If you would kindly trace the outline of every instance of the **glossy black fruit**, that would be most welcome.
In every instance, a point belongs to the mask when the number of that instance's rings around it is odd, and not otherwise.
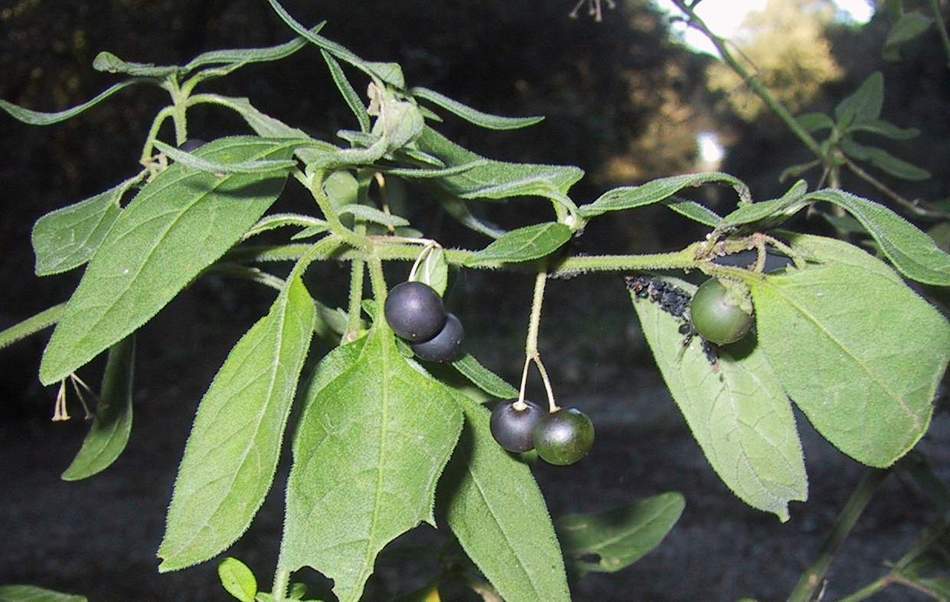
[[[180,147],[181,150],[191,153],[198,149],[206,144],[206,141],[197,138],[193,138],[185,141]]]
[[[411,281],[399,284],[390,291],[385,303],[384,314],[389,325],[398,336],[413,343],[428,341],[437,335],[446,324],[447,316],[441,298],[434,289],[423,283]]]
[[[733,343],[744,337],[749,331],[753,323],[752,316],[734,303],[725,286],[714,278],[708,280],[699,286],[692,299],[690,306],[690,319],[696,331],[705,339],[718,345]]]
[[[571,408],[558,410],[543,417],[534,428],[533,433],[534,446],[542,459],[551,464],[558,465],[569,465],[575,463],[588,454],[592,447],[595,436],[593,424],[587,416],[578,410]]]
[[[524,410],[518,410],[515,406],[518,400],[511,400],[500,403],[491,414],[490,425],[491,432],[496,441],[505,449],[512,452],[525,452],[534,448],[533,437],[534,428],[546,413],[539,405],[527,400],[523,402],[526,406]]]
[[[412,344],[412,349],[419,358],[428,361],[445,363],[454,361],[462,355],[461,349],[464,338],[464,329],[461,323],[455,315],[449,313],[441,331],[430,340],[419,343]]]

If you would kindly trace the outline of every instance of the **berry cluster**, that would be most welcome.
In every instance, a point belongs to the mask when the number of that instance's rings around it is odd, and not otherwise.
[[[537,403],[526,400],[510,400],[499,404],[492,412],[490,426],[493,437],[506,450],[519,453],[537,449],[538,455],[548,463],[561,466],[573,464],[585,456],[591,450],[594,440],[594,428],[592,422],[585,414],[574,408],[563,409],[559,408],[547,414]]]
[[[461,348],[464,337],[464,328],[456,316],[446,312],[441,298],[433,288],[421,282],[409,281],[395,286],[388,294],[384,308],[384,315],[389,325],[397,335],[410,343],[415,354],[423,360],[442,363],[454,361],[461,356]]]

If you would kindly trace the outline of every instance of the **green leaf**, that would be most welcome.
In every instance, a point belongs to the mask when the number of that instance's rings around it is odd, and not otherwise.
[[[889,61],[895,61],[900,59],[900,46],[914,39],[929,29],[934,22],[931,18],[917,11],[910,11],[902,14],[892,26],[888,32],[883,49],[883,57]]]
[[[572,233],[569,227],[563,224],[552,222],[524,227],[508,232],[477,253],[470,259],[469,264],[474,265],[493,262],[523,262],[546,257],[555,251],[571,239]]]
[[[371,127],[370,119],[366,107],[355,90],[350,83],[339,64],[327,50],[321,50],[321,53],[329,69],[332,78],[347,105],[357,118],[361,132],[369,132]]]
[[[848,130],[852,125],[877,120],[880,116],[883,103],[884,85],[883,75],[878,70],[869,76],[859,87],[857,91],[844,99],[834,109],[838,127],[843,131]]]
[[[833,128],[835,124],[831,117],[824,113],[818,112],[813,112],[800,115],[795,118],[799,125],[809,132],[815,132]]]
[[[257,592],[257,581],[252,571],[242,561],[229,556],[218,565],[218,574],[222,585],[229,594],[242,602],[254,602]]]
[[[496,200],[519,196],[542,196],[549,197],[553,194],[566,194],[570,187],[583,177],[584,171],[572,166],[539,165],[522,163],[509,163],[486,159],[457,145],[427,126],[415,143],[418,150],[436,157],[449,167],[465,165],[481,160],[486,162],[460,174],[440,178],[432,182],[456,197],[468,199],[489,199]]]
[[[888,266],[856,247],[834,239],[795,235],[790,243],[822,263],[749,282],[756,311],[757,330],[761,347],[775,366],[781,366],[778,376],[785,390],[808,417],[817,430],[843,452],[868,465],[882,467],[890,465],[910,449],[926,431],[932,413],[934,396],[950,355],[950,327],[941,314],[910,290]]]
[[[349,214],[358,219],[390,227],[408,226],[410,222],[401,216],[389,214],[370,206],[357,204],[349,204],[338,209],[338,215],[344,215]]]
[[[929,236],[886,207],[841,190],[827,189],[807,194],[809,200],[826,201],[843,208],[853,215],[873,237],[885,254],[899,271],[909,278],[920,282],[942,286],[950,286],[950,255],[942,251]]]
[[[404,88],[405,84],[401,69],[391,63],[377,63],[365,61],[346,48],[319,35],[298,22],[275,0],[268,0],[270,5],[284,23],[299,35],[311,43],[328,52],[337,58],[361,70],[365,73],[399,89]]]
[[[883,136],[887,138],[898,140],[907,140],[915,138],[920,135],[920,130],[916,128],[901,128],[884,120],[878,119],[854,125],[850,129],[851,132],[866,132]]]
[[[719,351],[718,372],[710,364],[697,337],[684,349],[678,329],[681,323],[649,299],[641,299],[630,293],[645,336],[665,381],[707,459],[724,483],[742,500],[753,507],[776,514],[784,523],[788,518],[787,502],[807,499],[807,481],[800,444],[790,403],[782,389],[773,365],[785,367],[782,363],[770,363],[752,336]],[[696,287],[676,279],[666,279],[691,294]]]
[[[874,147],[867,147],[868,160],[878,168],[892,176],[911,181],[919,181],[929,179],[931,176],[930,172],[905,161],[894,156],[882,149]]]
[[[486,368],[471,354],[467,354],[453,362],[453,366],[463,375],[480,389],[490,395],[499,399],[516,399],[520,392],[504,380]]]
[[[423,179],[442,178],[463,173],[471,169],[487,164],[488,160],[477,160],[470,163],[462,164],[457,166],[432,169],[406,168],[399,168],[385,169],[384,173],[391,175],[409,179]]]
[[[354,602],[359,599],[378,553],[389,541],[423,521],[433,523],[432,510],[435,485],[457,441],[462,421],[461,413],[446,388],[413,368],[397,351],[390,330],[377,321],[356,362],[323,387],[309,403],[300,421],[294,445],[294,461],[288,481],[285,525],[278,566],[293,571],[307,564],[335,581],[334,591],[341,602]]]
[[[258,160],[224,163],[209,160],[173,147],[160,141],[155,141],[155,147],[175,161],[193,170],[220,175],[229,174],[268,174],[277,171],[287,172],[297,166],[294,160]],[[305,141],[299,142],[306,145]]]
[[[239,64],[243,65],[253,63],[277,61],[289,57],[307,45],[307,41],[303,37],[298,37],[285,43],[269,47],[258,48],[213,50],[200,54],[181,68],[185,72],[189,72],[203,66],[217,64]],[[324,21],[313,27],[309,32],[316,34],[323,28],[326,22]]]
[[[440,246],[429,250],[418,268],[415,279],[428,285],[436,291],[440,297],[444,295],[448,282],[448,264],[444,251]]]
[[[595,572],[616,572],[630,566],[659,545],[679,519],[685,506],[685,501],[681,493],[670,492],[637,501],[632,504],[595,514],[573,514],[557,519],[556,528],[565,553],[580,573]],[[589,560],[590,555],[597,555],[597,561]]]
[[[226,549],[245,532],[270,488],[278,461],[284,430],[315,324],[315,305],[295,269],[268,314],[256,323],[234,347],[201,401],[179,470],[167,519],[166,532],[159,551],[161,572],[184,568],[206,560]]]
[[[544,500],[527,465],[503,450],[492,437],[489,424],[490,412],[464,395],[455,394],[454,398],[464,411],[466,421],[458,447],[439,486],[440,517],[444,512],[446,521],[467,554],[507,602],[568,602],[570,597],[560,550]]]
[[[7,101],[0,99],[0,108],[19,121],[32,125],[45,126],[65,121],[96,105],[116,93],[132,85],[149,80],[133,79],[118,83],[110,87],[95,97],[86,102],[66,110],[48,113],[35,111],[21,107]]]
[[[672,197],[661,202],[675,212],[701,224],[712,227],[716,227],[721,222],[722,217],[706,207],[693,201],[681,199],[676,197]]]
[[[507,117],[494,115],[482,112],[433,90],[422,87],[413,87],[409,91],[414,97],[428,101],[454,114],[471,123],[487,129],[500,130],[506,130],[523,128],[542,122],[544,116],[517,117]]]
[[[86,596],[66,594],[30,585],[7,585],[5,586],[0,586],[0,602],[87,602]]]
[[[179,67],[175,66],[157,66],[151,63],[141,63],[124,61],[114,54],[106,51],[103,51],[98,53],[93,62],[93,68],[98,71],[116,74],[124,74],[139,77],[146,77],[162,79],[170,75],[178,72]]]
[[[55,324],[59,321],[64,312],[66,307],[66,303],[61,303],[40,312],[0,332],[0,350],[20,340],[38,332]]]
[[[65,272],[86,263],[98,248],[119,215],[121,198],[138,179],[133,177],[106,191],[78,203],[50,212],[39,218],[33,228],[31,240],[36,258],[35,275],[43,276]]]
[[[610,190],[591,203],[580,207],[580,214],[587,218],[598,216],[608,212],[631,209],[663,201],[685,188],[698,186],[711,182],[727,183],[735,189],[740,198],[740,203],[750,203],[751,199],[748,188],[743,182],[728,174],[717,172],[708,172],[676,176],[654,180],[639,186],[622,187]]]
[[[175,164],[146,185],[122,212],[92,259],[45,351],[40,371],[40,379],[45,385],[57,382],[145,323],[205,268],[226,252],[269,208],[284,187],[285,175],[232,175],[219,177]],[[294,145],[285,142],[246,137],[220,139],[201,148],[197,155],[213,160],[236,162],[274,157],[288,158]]]
[[[123,452],[128,442],[132,426],[133,412],[132,408],[135,346],[134,333],[110,348],[107,364],[104,374],[94,420],[80,449],[73,461],[60,477],[65,481],[75,481],[90,477],[108,468]]]

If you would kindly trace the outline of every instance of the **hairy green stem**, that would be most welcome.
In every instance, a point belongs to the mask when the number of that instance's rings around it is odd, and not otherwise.
[[[886,575],[843,598],[838,602],[859,602],[868,598],[878,593],[889,586],[891,582],[890,575]]]
[[[542,307],[547,275],[547,271],[540,271],[536,276],[528,331],[525,346],[525,352],[528,357],[536,357],[538,353],[538,341]]]
[[[1,349],[26,337],[41,331],[57,323],[65,311],[66,303],[64,302],[42,311],[0,332],[0,349]]]
[[[950,69],[950,36],[947,31],[939,4],[939,0],[930,0],[930,5],[934,16],[935,24],[938,30],[943,47],[948,61],[947,65]]]
[[[374,256],[368,259],[367,263],[369,268],[371,284],[372,284],[374,295],[377,305],[378,311],[382,311],[387,295],[387,287],[380,258]]]
[[[359,330],[360,326],[360,316],[363,293],[364,276],[366,261],[361,259],[355,259],[351,265],[351,272],[350,287],[348,307],[348,316],[346,329],[342,337],[342,342],[350,342]]]
[[[274,602],[284,602],[289,584],[290,576],[290,571],[286,569],[278,568],[275,573],[272,591]]]
[[[150,160],[155,141],[165,120],[174,113],[174,106],[166,106],[157,113],[154,119],[146,139],[140,159],[141,164],[147,164]]]
[[[835,522],[833,529],[823,544],[818,557],[805,571],[789,597],[787,602],[810,602],[814,599],[837,552],[853,528],[877,489],[890,474],[890,470],[868,469],[852,493]]]
[[[341,239],[347,244],[358,249],[367,249],[367,238],[350,230],[343,225],[323,189],[324,171],[318,171],[309,179],[308,187],[312,195],[316,201],[327,222],[328,227],[330,231]]]
[[[845,165],[850,171],[888,197],[906,208],[913,213],[920,217],[942,220],[950,218],[950,212],[929,209],[915,202],[904,197],[865,171],[859,166],[849,159],[845,159]]]
[[[824,160],[825,156],[819,144],[813,136],[801,126],[787,108],[752,74],[740,63],[734,57],[727,47],[724,39],[713,33],[705,23],[695,12],[692,7],[682,0],[673,0],[675,5],[687,16],[689,25],[701,32],[711,41],[718,51],[723,62],[731,68],[763,101],[816,156]]]

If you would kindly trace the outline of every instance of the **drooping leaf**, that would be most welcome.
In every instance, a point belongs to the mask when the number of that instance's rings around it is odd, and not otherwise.
[[[752,336],[719,351],[718,372],[710,363],[697,336],[684,350],[682,335],[677,331],[681,323],[660,309],[658,304],[630,293],[645,336],[666,384],[706,457],[723,482],[742,500],[753,507],[776,514],[782,522],[788,519],[788,501],[805,501],[807,494],[807,481],[800,443],[791,406],[778,380],[777,371],[769,361]],[[671,277],[670,282],[692,294],[696,287]]]
[[[489,114],[475,109],[435,91],[422,87],[414,87],[408,91],[417,98],[428,101],[444,109],[449,111],[467,121],[483,128],[497,130],[506,130],[524,128],[540,122],[545,118],[541,116],[519,117],[507,117]]]
[[[518,196],[549,196],[553,193],[566,194],[570,187],[583,177],[584,172],[576,167],[503,162],[486,159],[457,145],[429,127],[425,127],[422,134],[415,142],[417,148],[440,159],[448,167],[470,164],[483,159],[485,163],[456,175],[440,178],[432,182],[456,197],[470,199],[487,199],[498,200]]]
[[[834,111],[838,127],[842,130],[846,130],[855,124],[876,120],[879,118],[883,104],[884,82],[882,73],[878,71],[868,76],[855,92],[839,102]]]
[[[616,572],[633,564],[660,544],[679,519],[685,506],[685,501],[681,493],[671,492],[640,500],[632,504],[595,514],[575,514],[564,516],[557,520],[556,529],[566,555],[574,566],[582,575],[588,572]],[[597,561],[590,559],[591,555],[597,556]]]
[[[433,523],[432,509],[435,485],[457,441],[463,419],[448,390],[411,366],[397,351],[392,334],[382,321],[376,323],[356,362],[319,390],[302,415],[294,443],[294,463],[288,480],[286,514],[279,566],[290,571],[308,565],[334,580],[334,592],[341,602],[354,602],[359,599],[378,553],[389,541],[423,521]]]
[[[175,66],[157,66],[151,63],[142,63],[125,61],[114,54],[106,51],[102,51],[97,54],[93,62],[93,68],[97,71],[116,74],[124,74],[136,77],[147,77],[161,79],[178,72],[179,67]]]
[[[498,399],[516,399],[520,392],[500,377],[486,368],[471,354],[467,354],[454,362],[453,366],[470,381],[483,391]]]
[[[896,140],[908,140],[919,136],[920,130],[916,128],[901,128],[884,120],[878,119],[857,124],[851,127],[851,132],[865,132],[875,134]]]
[[[257,581],[252,571],[242,561],[229,556],[218,565],[218,573],[221,584],[229,594],[242,602],[254,602],[257,594]]]
[[[166,532],[158,553],[162,560],[159,571],[178,570],[206,560],[226,549],[244,533],[263,501],[271,485],[278,461],[284,430],[315,324],[315,305],[298,275],[294,272],[268,314],[256,323],[234,347],[201,401],[179,470],[167,519]]]
[[[572,233],[569,227],[563,224],[552,222],[523,227],[508,232],[474,255],[470,261],[471,265],[494,262],[523,262],[546,257],[555,251],[571,239]]]
[[[31,585],[6,585],[0,587],[0,602],[87,602],[86,596],[67,594]]]
[[[62,480],[73,481],[88,478],[106,469],[119,457],[126,447],[131,431],[133,415],[132,409],[135,348],[134,334],[125,338],[110,349],[102,383],[94,420],[78,453],[70,465],[61,476]]]
[[[389,214],[370,206],[357,204],[350,204],[337,209],[340,215],[350,214],[357,218],[368,222],[375,223],[390,227],[407,226],[410,222],[401,216]]]
[[[882,52],[884,59],[890,61],[900,60],[900,46],[914,39],[929,29],[934,22],[931,18],[917,11],[909,11],[902,14],[892,26],[887,35]]]
[[[121,210],[120,203],[122,197],[136,180],[132,178],[106,191],[78,203],[48,213],[38,219],[32,231],[31,241],[36,258],[35,275],[43,276],[65,272],[86,263],[94,253],[114,223]]]
[[[492,584],[504,600],[511,602],[566,602],[570,600],[561,553],[543,498],[528,467],[499,446],[491,434],[489,424],[490,412],[471,399],[456,393],[454,397],[464,412],[466,421],[458,447],[439,486],[440,516],[444,514],[446,521],[467,554]]]
[[[810,132],[820,131],[833,128],[835,124],[831,117],[824,113],[818,112],[813,112],[800,115],[794,119],[806,130]]]
[[[217,176],[191,170],[179,164],[170,167],[145,186],[119,216],[92,259],[45,351],[40,371],[40,380],[47,385],[57,382],[142,325],[163,307],[200,272],[226,252],[267,210],[282,190],[287,174]],[[236,136],[212,142],[197,151],[198,155],[219,162],[236,162],[269,158],[288,159],[294,145],[285,142]]]
[[[917,281],[940,286],[950,286],[950,256],[939,248],[932,238],[886,207],[844,191],[833,189],[826,189],[811,193],[806,197],[812,201],[826,201],[843,208],[856,218],[872,236],[885,254],[899,271],[908,277]]]
[[[888,266],[858,248],[836,239],[795,235],[789,241],[819,263],[750,282],[760,346],[777,370],[782,386],[821,434],[845,453],[866,465],[887,467],[913,447],[929,426],[935,393],[950,358],[950,326],[940,313],[909,289]]]
[[[19,121],[32,125],[46,126],[65,121],[98,104],[114,94],[128,87],[149,80],[132,79],[115,84],[88,101],[72,108],[57,112],[40,112],[24,108],[4,100],[0,99],[0,108]]]
[[[57,323],[65,311],[66,303],[61,303],[40,312],[0,332],[0,350],[24,338],[41,331]]]
[[[438,199],[445,211],[460,223],[466,227],[474,231],[493,239],[499,238],[507,232],[505,230],[474,215],[464,200],[453,197],[443,195]]]
[[[276,229],[287,227],[301,227],[313,230],[310,234],[315,234],[325,231],[328,227],[324,220],[307,215],[288,213],[279,213],[266,216],[260,220],[243,235],[244,240],[262,233]]]
[[[160,141],[155,141],[155,147],[175,161],[184,165],[190,169],[219,175],[230,174],[269,174],[275,172],[288,172],[296,166],[296,162],[292,160],[255,160],[230,163],[223,163],[209,160],[173,147]]]
[[[751,196],[747,186],[740,180],[728,174],[717,172],[708,172],[668,177],[651,181],[639,186],[632,186],[617,188],[606,192],[593,202],[580,207],[580,214],[588,218],[598,216],[607,212],[631,209],[659,202],[669,198],[685,188],[698,186],[712,182],[727,183],[735,189],[742,203],[751,202]]]
[[[330,53],[325,50],[320,51],[329,69],[332,78],[347,105],[356,117],[359,124],[361,132],[369,132],[371,125],[370,119],[366,107],[355,90],[350,83],[338,62],[333,57]]]
[[[348,49],[337,43],[331,41],[308,29],[296,20],[275,0],[267,0],[280,19],[299,35],[311,43],[328,52],[336,58],[345,62],[386,83],[399,89],[405,88],[405,84],[401,69],[391,63],[376,63],[363,60]]]
[[[182,71],[188,72],[207,65],[219,65],[246,64],[276,61],[289,57],[307,45],[307,41],[303,37],[298,37],[285,43],[269,47],[257,48],[232,49],[214,50],[202,53],[183,66]],[[323,28],[326,22],[321,22],[312,28],[309,32],[316,34]]]

